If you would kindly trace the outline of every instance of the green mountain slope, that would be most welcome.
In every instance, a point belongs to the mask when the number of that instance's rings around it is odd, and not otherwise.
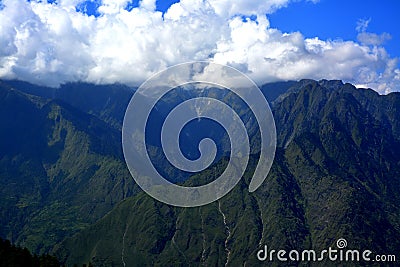
[[[0,83],[0,120],[2,124],[0,131],[0,236],[10,239],[14,243],[27,247],[34,252],[46,252],[66,236],[94,222],[103,216],[121,200],[135,193],[136,188],[124,163],[120,146],[120,133],[95,117],[82,112],[62,102],[31,96],[12,89],[7,83]]]
[[[396,93],[380,96],[371,90],[360,90],[339,81],[320,81],[304,80],[293,85],[274,101],[273,110],[277,127],[279,145],[272,169],[263,185],[254,193],[248,193],[248,184],[258,156],[253,157],[244,178],[230,193],[220,200],[200,208],[174,208],[155,201],[143,193],[124,200],[102,219],[59,244],[54,251],[61,261],[70,264],[92,261],[96,266],[195,266],[199,265],[214,266],[256,266],[262,264],[256,257],[257,251],[265,245],[272,249],[298,250],[311,249],[318,251],[332,247],[336,248],[336,242],[340,237],[348,240],[348,249],[371,250],[375,254],[393,254],[400,258],[400,137],[399,124],[400,94]],[[192,177],[188,184],[213,178],[216,172],[211,169],[202,174]],[[336,265],[337,263],[323,261],[323,265]],[[284,263],[275,261],[270,265],[287,265]],[[222,160],[215,168],[221,168],[225,164]],[[288,265],[302,265],[298,262],[288,262]],[[353,266],[351,262],[341,264]]]

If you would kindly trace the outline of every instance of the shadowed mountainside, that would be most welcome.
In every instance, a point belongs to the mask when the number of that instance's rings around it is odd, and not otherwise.
[[[102,217],[117,203],[128,196],[132,196],[137,189],[124,163],[120,143],[120,133],[102,121],[91,115],[82,112],[66,104],[56,100],[49,100],[26,94],[11,88],[8,84],[0,82],[0,120],[2,124],[0,131],[0,208],[0,235],[35,252],[46,252],[56,243],[61,241],[65,236],[84,228]]]

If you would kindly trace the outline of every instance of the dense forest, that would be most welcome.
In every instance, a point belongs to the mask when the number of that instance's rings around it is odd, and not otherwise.
[[[0,238],[0,267],[31,267],[29,266],[36,267],[56,267],[60,266],[60,264],[56,257],[52,256],[48,254],[43,254],[39,256],[35,254],[33,256],[28,249],[13,245],[9,240],[4,240]]]

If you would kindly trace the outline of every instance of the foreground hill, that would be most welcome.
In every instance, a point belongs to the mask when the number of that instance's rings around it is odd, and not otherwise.
[[[393,254],[399,257],[400,245],[400,94],[396,93],[382,96],[371,90],[360,90],[349,84],[344,84],[339,81],[320,81],[304,80],[290,85],[273,101],[273,111],[277,127],[278,143],[277,154],[271,171],[263,185],[254,193],[248,193],[248,183],[257,158],[254,154],[244,178],[230,193],[220,200],[200,208],[175,208],[158,202],[142,193],[126,199],[100,220],[56,246],[54,251],[61,261],[68,264],[90,262],[98,266],[142,266],[146,265],[175,266],[201,265],[212,266],[256,266],[260,264],[256,256],[257,251],[265,245],[272,249],[298,250],[311,249],[318,251],[336,246],[336,241],[341,238],[347,239],[349,249],[371,250],[374,254]],[[224,159],[218,164],[204,173],[191,178],[187,183],[210,179],[220,167],[224,165]],[[288,262],[287,265],[302,265],[298,262]],[[325,262],[325,266],[338,263]],[[276,266],[284,263],[275,261]],[[350,266],[355,264],[347,261]]]

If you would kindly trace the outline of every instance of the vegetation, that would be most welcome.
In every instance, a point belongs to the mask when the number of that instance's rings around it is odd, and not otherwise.
[[[346,238],[349,249],[370,250],[375,254],[398,254],[400,248],[400,94],[396,93],[380,96],[372,90],[361,90],[339,81],[324,81],[303,80],[298,82],[278,83],[279,94],[264,92],[273,103],[272,107],[277,128],[278,146],[273,166],[263,185],[254,193],[248,193],[248,185],[257,162],[257,154],[252,155],[244,177],[234,189],[222,199],[206,206],[195,208],[176,208],[158,202],[143,193],[139,193],[130,179],[121,157],[118,128],[117,117],[108,112],[109,119],[102,119],[100,113],[83,111],[59,101],[37,98],[11,90],[4,84],[0,84],[0,118],[6,127],[0,129],[0,165],[1,193],[0,236],[8,237],[19,244],[54,253],[62,264],[70,266],[91,263],[95,266],[258,266],[257,251],[265,245],[272,249],[313,249],[317,251],[336,246],[336,239]],[[203,184],[218,175],[225,168],[227,159],[223,158],[213,166],[184,182],[187,186]],[[262,90],[273,90],[274,85],[267,85]],[[284,265],[280,262],[271,262],[272,267]],[[286,265],[302,265],[298,261]],[[15,114],[14,119],[10,119],[9,113]],[[26,140],[37,140],[34,144]],[[328,266],[333,262],[322,262]],[[354,263],[344,262],[350,267]]]
[[[3,267],[59,267],[60,265],[59,261],[55,257],[48,254],[43,254],[39,256],[31,254],[28,249],[19,247],[11,244],[9,240],[4,240],[0,238],[0,266]]]
[[[120,132],[97,118],[82,112],[64,103],[31,96],[10,88],[7,84],[0,83],[0,120],[2,124],[0,131],[0,194],[0,236],[10,239],[14,243],[28,248],[35,253],[48,252],[57,242],[103,217],[117,203],[128,196],[132,196],[137,190],[123,160],[120,145]]]

